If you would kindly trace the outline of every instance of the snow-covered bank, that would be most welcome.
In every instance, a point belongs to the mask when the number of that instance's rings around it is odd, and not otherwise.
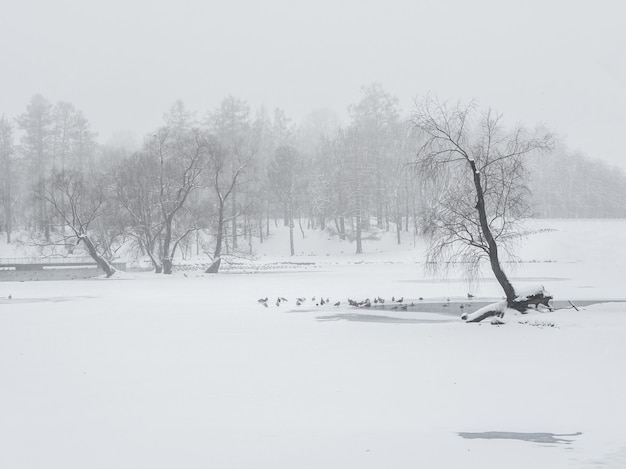
[[[123,279],[0,283],[0,296],[13,296],[0,302],[0,467],[23,469],[77,468],[347,468],[467,467],[472,468],[626,468],[626,382],[621,371],[626,354],[626,304],[615,303],[527,316],[501,327],[464,323],[450,314],[445,321],[346,321],[339,314],[375,314],[345,306],[347,298],[426,298],[430,301],[467,298],[466,286],[456,278],[443,282],[424,277],[420,263],[384,251],[365,255],[359,264],[338,255],[311,256],[319,267],[251,274],[209,275],[187,272],[169,277],[138,273]],[[580,260],[547,256],[516,265],[517,284],[543,283],[556,297],[588,298],[604,293],[613,298],[623,296],[624,275],[615,277],[621,247],[611,248],[622,236],[614,231],[612,242],[605,238],[603,252],[576,254]],[[551,444],[524,440],[523,434],[556,434]],[[478,295],[497,298],[501,295],[495,282],[486,282]],[[537,249],[556,235],[564,243],[557,231],[538,234]],[[330,298],[331,305],[313,306],[312,296]],[[517,438],[493,438],[494,434],[522,435]],[[301,307],[294,305],[299,295],[308,299]],[[533,260],[525,256],[530,243],[522,248],[522,260]],[[256,300],[268,296],[268,308]],[[290,300],[275,305],[278,295]],[[396,310],[393,315],[411,317]]]

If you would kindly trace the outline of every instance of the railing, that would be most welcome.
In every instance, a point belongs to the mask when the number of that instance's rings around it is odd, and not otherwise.
[[[46,267],[76,267],[97,266],[97,263],[90,257],[51,257],[29,258],[25,257],[15,258],[0,258],[0,268],[14,268],[17,270],[40,270]],[[126,270],[126,262],[120,261],[112,261],[111,264],[121,270]]]

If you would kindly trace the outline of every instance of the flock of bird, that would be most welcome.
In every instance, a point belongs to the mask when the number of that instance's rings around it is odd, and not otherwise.
[[[330,299],[321,297],[318,300],[316,297],[312,297],[311,300],[316,306],[323,306],[330,303]],[[288,299],[282,297],[278,297],[275,302],[275,306],[280,306],[284,302],[288,302]],[[269,297],[257,299],[259,303],[268,308]],[[296,300],[296,306],[300,306],[305,303],[307,299],[303,297],[297,297]],[[338,301],[332,305],[336,307],[341,305],[340,301]]]
[[[372,304],[377,305],[384,305],[386,300],[378,295],[373,301],[368,298],[360,301],[356,301],[349,298],[347,300],[349,306],[360,308],[367,308],[372,307]],[[394,305],[389,309],[396,310],[406,311],[409,306],[416,306],[414,302],[409,303],[411,304],[404,303],[404,297],[396,298],[392,296],[391,301]],[[331,304],[331,300],[327,297],[318,297],[313,296],[309,301],[316,306],[323,306]],[[308,301],[305,297],[297,297],[295,304],[296,306],[300,306],[304,304]],[[281,297],[277,297],[276,301],[274,302],[275,306],[280,307],[281,303],[288,302],[288,299]],[[258,302],[265,307],[269,307],[269,297],[258,299]],[[332,304],[332,306],[337,307],[341,306],[341,301],[337,301]],[[442,306],[447,306],[451,299],[447,297],[447,303]],[[472,294],[468,293],[467,296],[470,299],[474,297]],[[420,302],[425,298],[419,297]],[[465,306],[461,305],[461,309]]]
[[[348,298],[348,305],[351,306],[361,308],[368,308],[375,304],[383,305],[385,303],[385,299],[381,297],[375,297],[373,301],[367,298],[365,300],[357,301]],[[341,306],[341,301],[331,302],[330,298],[318,297],[313,296],[309,301],[316,306],[330,305],[332,302],[332,306],[337,307]],[[409,305],[404,302],[404,297],[396,298],[392,297],[391,302],[395,304],[391,309],[407,310]],[[305,297],[297,297],[295,304],[296,306],[300,306],[304,304],[308,301]],[[268,297],[258,299],[258,302],[265,307],[269,306],[270,301]],[[282,297],[278,297],[274,303],[277,307],[281,305],[281,303],[288,302],[286,298]],[[415,304],[411,302],[410,306],[415,306]],[[424,300],[421,296],[418,300]]]

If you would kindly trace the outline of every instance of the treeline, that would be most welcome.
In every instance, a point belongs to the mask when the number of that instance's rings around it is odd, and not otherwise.
[[[530,185],[533,199],[535,216],[542,218],[626,218],[626,172],[597,159],[593,159],[579,153],[569,151],[563,146],[559,146],[552,153],[538,157],[530,167],[531,173]]]
[[[203,116],[194,115],[179,101],[164,115],[163,125],[146,136],[138,151],[100,144],[86,117],[70,103],[51,103],[41,96],[34,96],[23,114],[12,118],[0,117],[1,210],[0,221],[8,243],[15,231],[30,233],[30,237],[45,246],[59,246],[67,252],[82,242],[89,251],[96,250],[105,259],[113,258],[121,247],[133,246],[137,253],[150,259],[156,271],[170,273],[175,256],[204,254],[217,262],[224,253],[251,250],[253,237],[262,243],[278,220],[290,228],[290,249],[293,256],[298,232],[317,227],[354,242],[355,253],[362,252],[362,238],[374,230],[395,230],[400,243],[400,231],[427,232],[437,214],[438,202],[447,190],[415,172],[413,165],[420,138],[413,130],[410,117],[403,114],[398,101],[378,84],[363,88],[360,100],[349,107],[349,122],[343,126],[332,112],[315,111],[297,125],[278,109],[270,113],[262,109],[253,112],[245,101],[231,96]],[[599,163],[560,149],[530,165],[529,181],[538,217],[626,217],[625,174]]]

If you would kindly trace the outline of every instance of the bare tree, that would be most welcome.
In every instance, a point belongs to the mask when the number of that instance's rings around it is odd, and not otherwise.
[[[553,143],[553,135],[539,130],[532,135],[520,126],[508,131],[503,126],[501,117],[490,110],[481,113],[473,104],[450,107],[428,98],[416,106],[412,121],[424,140],[417,154],[417,166],[422,174],[446,182],[449,189],[441,200],[435,225],[430,235],[429,264],[435,268],[450,262],[464,262],[470,275],[475,275],[481,260],[487,259],[496,278],[504,291],[509,307],[514,307],[515,290],[501,266],[499,247],[506,249],[523,234],[518,221],[530,214],[527,193],[527,177],[523,158],[532,153],[549,149]]]
[[[161,256],[164,274],[171,274],[173,269],[173,258],[180,243],[187,235],[193,231],[194,227],[180,227],[176,232],[175,227],[176,217],[183,209],[191,193],[199,187],[200,179],[206,159],[209,141],[205,133],[198,129],[192,129],[182,134],[175,132],[173,136],[171,129],[167,127],[158,132],[154,140],[152,149],[157,159],[159,191],[158,198],[161,215],[162,231],[163,236],[161,248]]]
[[[213,264],[207,269],[206,273],[217,273],[221,262],[224,234],[227,222],[234,220],[238,214],[234,213],[231,218],[226,216],[227,203],[232,195],[233,196],[235,189],[242,175],[252,160],[254,153],[250,152],[242,158],[237,158],[235,161],[231,159],[228,151],[218,142],[214,142],[210,149],[209,164],[210,185],[215,193],[217,200],[217,216],[215,248],[213,254]]]
[[[109,278],[117,271],[104,256],[98,244],[94,242],[90,232],[90,227],[97,219],[103,215],[106,199],[104,185],[93,181],[87,186],[82,175],[75,171],[66,171],[62,173],[54,173],[43,186],[39,195],[63,221],[65,227],[70,229],[61,235],[61,243],[67,244],[69,240],[74,239],[76,245],[83,243],[88,253],[97,264],[105,273]]]
[[[302,160],[298,152],[295,147],[288,145],[284,145],[277,148],[274,157],[269,164],[268,176],[276,198],[285,206],[285,223],[289,226],[290,252],[291,257],[295,255],[294,234],[294,215],[297,205],[297,186],[299,183],[298,177],[302,171]]]
[[[362,87],[360,101],[348,108],[351,119],[351,126],[358,130],[360,145],[361,161],[371,167],[368,184],[372,186],[368,191],[373,193],[377,227],[382,228],[386,209],[388,209],[388,200],[397,185],[392,168],[399,155],[399,151],[402,141],[400,133],[403,129],[400,117],[399,99],[384,91],[380,83],[374,83],[366,87]],[[386,219],[390,218],[387,212]]]
[[[50,175],[51,146],[52,130],[52,118],[51,114],[52,106],[42,95],[35,95],[31,100],[25,113],[17,117],[18,128],[22,131],[21,142],[21,149],[26,161],[27,169],[30,174],[31,183],[35,189],[34,194],[45,189],[45,182]],[[50,222],[47,206],[41,198],[35,197],[32,204],[33,210],[32,219],[35,229],[44,232],[46,239],[49,240],[50,230]]]
[[[3,114],[0,118],[0,170],[2,175],[0,179],[0,185],[2,193],[1,198],[1,203],[4,213],[4,226],[6,234],[6,242],[11,244],[11,236],[13,228],[13,176],[14,178],[13,169],[14,148],[13,141],[13,129],[11,124]]]
[[[156,273],[162,273],[163,269],[161,257],[158,251],[159,241],[163,228],[159,203],[158,174],[153,155],[148,152],[138,152],[133,154],[127,160],[122,160],[116,168],[114,177],[116,198],[122,209],[120,215],[124,214],[123,220],[128,230],[128,234],[136,243],[142,253],[148,256],[154,268]]]

